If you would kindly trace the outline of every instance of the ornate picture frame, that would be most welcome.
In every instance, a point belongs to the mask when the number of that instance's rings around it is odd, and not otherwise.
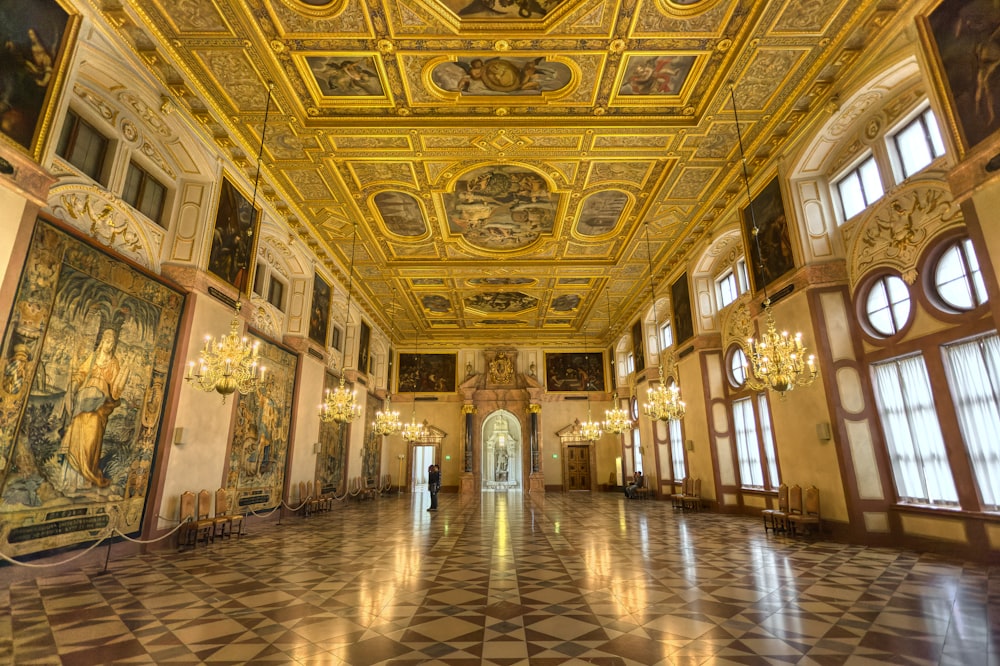
[[[544,356],[545,368],[545,384],[547,392],[570,392],[591,391],[604,392],[606,385],[604,359],[603,352],[558,352],[554,353],[546,352]]]
[[[397,380],[397,393],[414,392],[426,392],[449,393],[455,392],[457,379],[457,353],[429,353],[425,354],[409,353],[399,353],[399,374]]]
[[[743,230],[752,282],[755,293],[760,291],[793,269],[795,264],[785,206],[783,201],[779,179],[776,175],[752,200],[752,204],[742,209]],[[756,242],[752,234],[755,222],[758,230]],[[757,251],[757,242],[760,242],[760,256]],[[764,258],[763,267],[760,260]]]
[[[261,214],[261,207],[252,205],[250,200],[232,181],[227,175],[223,174],[220,185],[211,245],[207,267],[208,272],[237,289],[239,293],[248,294],[252,284],[252,274],[255,268],[255,262],[258,232]]]

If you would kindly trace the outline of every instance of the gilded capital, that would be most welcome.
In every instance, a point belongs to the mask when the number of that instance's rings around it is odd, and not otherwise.
[[[541,404],[532,403],[527,406],[528,413],[536,414],[541,412]]]
[[[464,414],[476,414],[477,410],[476,406],[472,404],[463,404],[461,411]]]

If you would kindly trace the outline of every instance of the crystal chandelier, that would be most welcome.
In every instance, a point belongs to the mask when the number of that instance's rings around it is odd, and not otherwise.
[[[345,385],[346,344],[343,344],[341,370],[339,385],[334,391],[326,390],[324,400],[320,407],[319,413],[321,421],[328,422],[347,423],[359,417],[361,412],[361,407],[357,402],[356,391],[348,389]],[[353,281],[353,270],[357,233],[357,225],[355,222],[353,229],[351,252],[349,268],[348,295],[345,321],[349,321]]]
[[[426,434],[425,426],[421,423],[417,423],[415,405],[415,398],[418,385],[413,386],[414,399],[411,418],[411,422],[402,426],[400,434],[405,441],[411,442],[420,440],[424,438]],[[422,367],[422,359],[419,353],[419,329],[417,329],[417,334],[415,340],[414,354],[417,359],[417,381],[420,382]]]
[[[197,364],[191,361],[184,379],[195,387],[206,392],[217,392],[222,395],[224,404],[226,397],[236,391],[244,395],[256,390],[259,383],[263,381],[265,368],[259,365],[259,342],[250,343],[247,337],[241,335],[242,326],[239,316],[241,303],[237,301],[229,333],[216,340],[211,336],[207,336]]]
[[[611,433],[620,435],[631,430],[634,425],[627,410],[621,408],[616,389],[613,393],[613,408],[605,411],[605,419],[603,423],[604,430]],[[610,336],[612,322],[611,316],[610,293],[610,287],[606,291],[608,318],[608,331]],[[614,364],[612,360],[612,374],[614,371]]]
[[[386,399],[382,410],[376,412],[375,419],[373,423],[373,430],[376,435],[390,435],[399,431],[403,427],[399,417],[399,412],[391,410],[391,396],[387,390]],[[392,304],[389,314],[391,327],[395,309],[396,292],[393,288],[393,297]],[[391,383],[390,377],[386,383]]]
[[[237,391],[244,396],[256,390],[264,378],[265,368],[259,365],[259,342],[250,343],[247,337],[241,335],[242,326],[239,315],[241,308],[241,290],[239,286],[230,332],[217,339],[208,334],[197,363],[190,362],[184,378],[189,384],[202,391],[220,393],[224,404],[227,396]],[[256,200],[273,83],[269,84],[260,144],[258,154],[251,207],[251,211],[256,211]],[[248,256],[248,263],[253,258]]]
[[[750,370],[747,374],[746,385],[753,390],[769,389],[778,392],[783,397],[796,386],[810,386],[818,374],[814,355],[806,355],[806,348],[802,343],[800,331],[791,336],[786,330],[778,333],[771,308],[771,302],[767,292],[765,262],[760,245],[759,230],[754,210],[742,137],[738,118],[734,87],[730,85],[731,98],[738,139],[744,183],[748,199],[752,230],[760,274],[760,282],[764,297],[763,302],[766,330],[760,338],[748,337],[746,354],[750,362]]]
[[[664,375],[663,359],[665,351],[660,349],[658,361],[659,383],[656,387],[649,388],[647,392],[647,402],[643,406],[643,413],[651,419],[667,421],[675,420],[679,421],[684,417],[686,406],[680,398],[680,388],[674,380],[668,385]],[[649,270],[650,289],[653,309],[654,325],[658,323],[653,278],[652,254],[649,238],[648,223],[645,224],[645,232]],[[671,371],[675,370],[671,357]]]

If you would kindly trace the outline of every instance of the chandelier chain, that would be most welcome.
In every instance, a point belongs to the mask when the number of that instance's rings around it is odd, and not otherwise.
[[[616,387],[613,393],[613,400],[611,409],[606,410],[603,426],[606,431],[615,434],[622,434],[629,431],[633,428],[633,424],[628,412],[620,406],[616,382]],[[608,331],[610,336],[612,325],[612,320],[610,294],[610,284],[606,290],[606,297],[608,320]],[[615,366],[613,356],[611,362],[611,368],[612,376],[614,379]]]
[[[349,390],[345,385],[346,365],[346,350],[347,346],[345,342],[341,351],[341,362],[339,386],[333,391],[326,390],[324,401],[320,408],[320,417],[322,421],[327,422],[335,421],[342,424],[354,420],[360,416],[361,409],[357,401],[356,390]],[[349,324],[353,285],[353,269],[355,258],[357,235],[357,223],[353,222],[353,228],[350,260],[348,272],[347,308],[345,314],[345,330]]]
[[[665,350],[660,349],[658,361],[659,385],[647,390],[647,402],[643,407],[644,413],[652,419],[666,421],[683,419],[686,409],[686,405],[680,398],[680,391],[675,378],[674,382],[668,386],[664,373],[664,362]],[[652,256],[651,247],[649,239],[648,222],[645,222],[645,231],[649,269],[649,277],[654,323],[654,328],[658,328],[658,323],[654,285]],[[655,334],[659,337],[658,329]]]

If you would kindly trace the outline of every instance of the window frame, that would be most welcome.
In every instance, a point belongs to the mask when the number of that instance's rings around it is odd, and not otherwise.
[[[168,197],[170,192],[167,186],[134,160],[130,160],[126,173],[125,181],[122,186],[122,199],[134,209],[155,223],[162,228],[168,228],[163,219]],[[143,201],[146,190],[150,183],[159,188],[161,194],[155,215],[150,214],[143,205]],[[128,188],[133,172],[137,172],[139,176],[139,183],[136,189],[136,201],[131,201],[127,196]]]
[[[916,305],[916,297],[911,286],[907,284],[899,275],[891,272],[880,272],[867,279],[858,291],[857,306],[858,321],[862,323],[862,328],[867,336],[875,340],[883,341],[899,337],[906,332],[915,317]],[[887,304],[874,312],[887,311],[890,322],[894,330],[888,334],[872,322],[872,310],[869,304],[875,288],[881,288]],[[890,292],[890,280],[899,282],[906,289],[907,299],[893,302]],[[906,316],[903,320],[897,319],[897,307],[904,302],[908,304]]]
[[[901,183],[919,173],[947,154],[947,147],[935,114],[929,104],[925,104],[884,135],[891,158],[893,173],[897,183]],[[904,154],[911,154],[901,148],[900,137],[918,124],[923,131],[916,135],[924,137],[924,143],[920,146],[925,149],[930,159],[910,172]],[[928,117],[934,122],[928,122]],[[931,134],[936,134],[936,142],[935,137]]]
[[[831,190],[837,204],[841,224],[859,215],[885,196],[886,187],[875,154],[871,151],[866,151],[866,153],[850,167],[831,179]],[[850,178],[855,178],[864,206],[848,214],[844,201],[844,195],[842,185]],[[875,196],[871,196],[865,190],[865,179],[861,172],[870,165],[874,168],[879,186],[881,191]]]
[[[78,172],[102,186],[106,186],[110,160],[114,153],[112,139],[99,129],[84,116],[71,107],[67,110],[56,146],[55,154]],[[92,135],[101,139],[99,154],[93,169],[88,167],[87,160],[91,155],[90,149],[83,153],[76,152],[81,138],[81,128],[86,128]]]

